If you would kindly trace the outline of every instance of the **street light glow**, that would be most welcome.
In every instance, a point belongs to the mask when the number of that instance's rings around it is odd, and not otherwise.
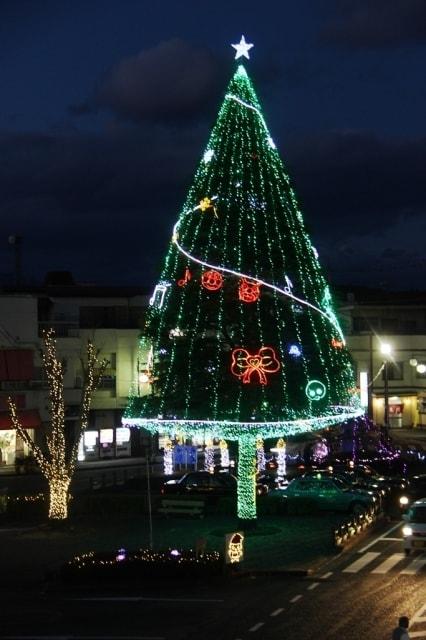
[[[381,353],[386,356],[390,356],[392,352],[392,346],[388,343],[381,343],[380,348]]]
[[[424,364],[418,364],[416,368],[416,371],[421,374],[422,374],[426,373],[426,365]]]

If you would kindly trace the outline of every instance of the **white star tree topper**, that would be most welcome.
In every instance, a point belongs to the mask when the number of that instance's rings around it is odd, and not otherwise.
[[[236,50],[235,59],[237,59],[244,56],[249,60],[249,56],[248,52],[254,45],[246,42],[245,39],[244,35],[242,35],[240,42],[241,43],[235,44],[230,45]]]

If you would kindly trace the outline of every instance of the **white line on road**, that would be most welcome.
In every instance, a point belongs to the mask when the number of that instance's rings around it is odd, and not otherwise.
[[[395,553],[390,556],[383,561],[379,566],[374,569],[371,573],[376,574],[384,574],[386,573],[402,560],[403,560],[406,554],[400,553]]]
[[[69,600],[79,601],[106,602],[139,602],[143,601],[152,602],[190,602],[213,603],[224,602],[224,599],[207,599],[187,598],[189,599],[181,598],[170,598],[152,597],[130,596],[125,596],[123,597],[99,597],[77,598],[70,598]]]
[[[423,615],[426,611],[426,604],[425,604],[412,616],[411,621],[413,625],[416,622],[425,621],[426,619]]]
[[[399,573],[403,574],[408,575],[413,575],[417,573],[426,563],[426,558],[422,553],[422,555],[418,557],[412,562],[406,568]]]
[[[273,617],[277,616],[284,611],[284,608],[278,608],[269,615],[272,617]]]
[[[308,590],[312,590],[319,586],[320,583],[316,582],[312,583],[308,588]]]
[[[255,632],[264,625],[264,622],[259,622],[249,629],[249,632]]]
[[[367,552],[360,558],[345,568],[342,572],[351,573],[356,573],[359,571],[376,558],[381,554],[377,552]]]
[[[330,576],[334,573],[330,571],[326,573],[319,577],[323,580],[324,580],[330,577]]]
[[[402,541],[402,537],[382,537],[381,540],[388,541],[398,541],[398,542]]]
[[[398,522],[398,523],[385,532],[382,536],[379,536],[376,538],[370,543],[357,552],[362,553],[364,552],[379,541],[384,539],[387,535],[396,529],[400,526],[401,526],[402,522]]]
[[[291,603],[294,603],[301,599],[303,597],[300,593],[299,595],[297,595],[290,600]]]

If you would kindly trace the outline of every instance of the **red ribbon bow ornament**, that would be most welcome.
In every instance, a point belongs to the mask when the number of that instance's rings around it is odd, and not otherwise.
[[[235,349],[232,353],[232,360],[231,371],[236,377],[241,378],[244,384],[250,383],[252,374],[257,373],[260,384],[267,385],[267,379],[265,374],[274,373],[280,369],[280,362],[277,360],[275,352],[271,347],[262,347],[257,354],[250,354],[246,349],[240,348]]]

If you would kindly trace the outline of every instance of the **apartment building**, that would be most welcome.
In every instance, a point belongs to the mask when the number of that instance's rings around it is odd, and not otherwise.
[[[358,384],[361,389],[364,403],[370,414],[377,423],[384,424],[386,397],[388,402],[390,427],[416,427],[426,425],[426,292],[390,292],[360,288],[347,288],[338,292],[340,300],[339,311],[348,346],[355,363]]]
[[[141,439],[139,431],[126,429],[121,426],[121,419],[132,385],[137,385],[140,394],[149,392],[149,386],[138,373],[145,368],[148,355],[147,350],[139,348],[139,338],[149,298],[148,292],[142,288],[104,287],[76,284],[65,274],[53,274],[43,287],[0,291],[0,464],[14,464],[16,458],[25,457],[29,452],[12,429],[6,400],[10,395],[15,399],[22,423],[37,440],[41,429],[49,422],[48,403],[48,389],[41,362],[42,332],[51,326],[56,332],[58,353],[65,366],[64,389],[67,428],[73,430],[78,418],[83,379],[82,359],[89,339],[97,346],[100,356],[108,360],[108,367],[93,398],[89,427],[81,444],[80,459],[92,459],[130,455],[140,451]]]

